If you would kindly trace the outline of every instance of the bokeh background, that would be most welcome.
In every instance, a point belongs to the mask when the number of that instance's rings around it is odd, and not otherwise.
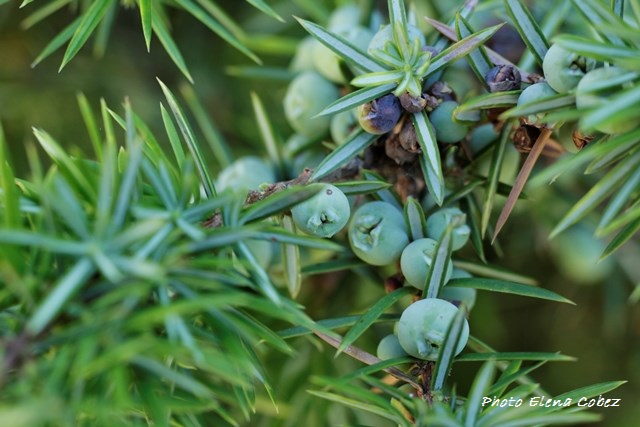
[[[20,9],[18,0],[0,6],[0,117],[18,176],[28,176],[24,146],[35,143],[30,128],[43,128],[62,144],[90,155],[90,143],[76,102],[77,93],[84,93],[96,112],[102,98],[115,111],[122,112],[122,101],[129,96],[134,109],[168,147],[158,107],[163,98],[156,76],[178,93],[195,92],[215,125],[237,154],[264,154],[250,103],[250,91],[255,91],[262,98],[278,133],[285,139],[292,133],[283,116],[282,101],[287,84],[286,75],[273,79],[239,76],[237,67],[251,67],[255,65],[181,10],[171,10],[172,33],[196,82],[190,86],[155,38],[149,54],[145,49],[137,8],[119,8],[104,52],[93,50],[92,39],[62,71],[58,71],[64,50],[59,50],[34,68],[30,66],[42,49],[76,14],[67,8],[26,31],[21,24],[35,9],[30,5]],[[541,285],[575,301],[576,306],[481,292],[471,318],[472,334],[501,351],[557,351],[577,357],[577,362],[547,364],[533,374],[551,395],[597,382],[624,379],[629,382],[609,395],[623,400],[621,408],[604,409],[606,426],[637,426],[640,397],[640,309],[631,296],[640,279],[640,247],[635,239],[602,263],[596,262],[606,242],[590,236],[598,218],[589,217],[574,228],[550,241],[548,233],[574,202],[599,178],[572,170],[552,185],[528,190],[529,201],[521,202],[499,238],[502,256],[491,252],[490,261],[508,270],[535,278]],[[344,410],[307,394],[305,390],[315,387],[311,379],[318,375],[340,375],[362,366],[344,355],[334,359],[332,349],[316,341],[302,338],[292,342],[299,351],[294,358],[282,360],[282,354],[265,355],[281,410],[277,414],[264,397],[264,411],[273,413],[257,417],[251,425],[302,425],[334,425],[349,417]],[[308,16],[296,1],[273,1],[269,3],[287,20],[283,24],[261,14],[242,0],[216,1],[250,34],[256,34],[253,47],[267,67],[287,67],[298,41],[305,35],[291,15]],[[367,278],[351,273],[307,277],[300,300],[315,319],[343,316],[363,311],[384,294],[383,276]],[[379,339],[391,331],[392,324],[379,324],[357,344],[373,353]],[[462,390],[467,388],[478,366],[469,364],[454,367]],[[438,16],[451,8],[451,2],[424,2],[417,2],[425,12]],[[529,2],[535,14],[552,6],[555,2]],[[334,7],[333,1],[316,2],[320,11]],[[219,167],[211,155],[211,168],[215,176]],[[462,256],[474,258],[470,251]],[[501,36],[510,38],[506,29]]]

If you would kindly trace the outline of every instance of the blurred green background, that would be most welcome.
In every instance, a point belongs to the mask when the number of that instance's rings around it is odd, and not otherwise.
[[[640,400],[640,309],[629,300],[634,284],[640,283],[640,247],[637,240],[630,242],[613,257],[596,265],[597,257],[606,244],[591,237],[593,217],[550,242],[547,237],[553,226],[598,177],[585,177],[574,171],[566,174],[554,184],[528,193],[532,202],[521,202],[500,237],[504,257],[492,256],[490,261],[509,270],[533,277],[543,286],[575,301],[576,306],[480,292],[470,323],[473,335],[502,351],[558,351],[579,358],[575,363],[547,364],[533,375],[551,395],[593,383],[622,379],[630,381],[608,397],[622,398],[622,407],[600,410],[606,413],[605,426],[638,426],[636,405]],[[57,72],[64,50],[60,50],[33,69],[30,65],[43,48],[75,15],[66,9],[25,32],[20,24],[34,9],[29,6],[21,9],[15,0],[0,7],[0,116],[19,177],[28,175],[23,145],[34,143],[30,127],[43,128],[64,145],[90,154],[90,144],[77,106],[76,95],[84,92],[96,112],[101,98],[118,113],[125,96],[130,98],[135,111],[148,123],[161,141],[167,144],[158,107],[163,98],[156,76],[175,91],[188,84],[155,38],[151,50],[147,54],[136,8],[119,8],[105,54],[96,56],[90,41],[62,72]],[[264,154],[250,104],[250,91],[256,91],[264,101],[277,132],[285,139],[291,132],[283,117],[282,100],[287,82],[230,76],[226,67],[255,65],[181,10],[171,10],[172,33],[196,82],[193,88],[211,118],[236,153]],[[314,375],[341,375],[361,366],[344,355],[335,360],[331,349],[315,340],[297,339],[294,343],[300,354],[282,362],[281,355],[265,356],[281,407],[280,414],[255,418],[251,425],[307,425],[324,425],[313,414],[326,414],[330,404],[308,395],[305,390],[315,387],[309,380]],[[217,1],[249,34],[257,34],[254,49],[268,67],[286,67],[298,41],[305,34],[290,16],[306,16],[293,0],[270,3],[287,20],[283,24],[261,14],[243,1]],[[308,277],[300,299],[315,319],[343,316],[363,311],[384,294],[383,277],[365,279],[352,273]],[[392,324],[378,326],[358,344],[373,353],[379,339],[391,331]],[[478,365],[470,364],[455,366],[455,377],[462,378],[461,389],[467,389]],[[333,407],[330,422],[342,420],[343,410]],[[219,169],[211,157],[214,176]],[[332,3],[325,0],[319,7],[331,7]],[[279,41],[272,36],[287,37]]]

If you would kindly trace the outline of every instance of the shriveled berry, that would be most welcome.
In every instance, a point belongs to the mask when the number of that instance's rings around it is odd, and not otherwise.
[[[388,158],[396,162],[396,164],[401,165],[407,163],[416,162],[417,154],[409,151],[402,147],[400,140],[400,134],[390,133],[386,139],[384,145],[385,153]]]
[[[443,81],[436,81],[428,88],[426,92],[423,96],[429,96],[434,97],[437,104],[431,105],[428,99],[428,107],[432,107],[431,110],[437,107],[441,102],[448,101],[456,101],[456,95],[452,87],[447,82]]]
[[[322,190],[312,197],[292,208],[291,211],[293,220],[298,228],[310,234],[320,237],[331,237],[342,229],[347,224],[350,214],[350,207],[348,199],[340,189],[327,183]]]
[[[399,144],[407,151],[411,153],[420,153],[421,150],[417,135],[413,124],[410,120],[406,120],[403,125],[398,136]]]
[[[443,208],[430,215],[426,222],[427,234],[431,239],[439,240],[444,233],[449,224],[453,224],[453,230],[451,235],[452,239],[452,250],[457,250],[463,247],[469,239],[470,235],[470,229],[466,222],[466,214],[459,209],[454,207]]]
[[[454,121],[453,116],[453,111],[458,105],[458,103],[454,101],[444,101],[429,114],[429,118],[436,132],[436,138],[439,142],[448,143],[454,143],[459,141],[466,136],[468,129],[466,125]]]
[[[358,120],[362,128],[367,132],[373,134],[383,134],[392,130],[398,121],[402,112],[400,102],[396,96],[392,94],[388,94],[383,96],[358,107]]]
[[[422,111],[427,105],[427,101],[424,97],[420,96],[414,96],[406,92],[401,94],[399,98],[401,104],[404,109],[410,113],[414,113]]]
[[[313,138],[317,138],[322,135],[328,132],[330,121],[330,116],[315,116],[332,102],[338,99],[339,95],[338,89],[330,82],[317,73],[312,71],[304,71],[294,78],[288,87],[284,100],[284,107],[286,118],[293,129],[300,134]]]
[[[485,80],[489,86],[490,92],[500,92],[520,89],[521,79],[521,75],[519,71],[515,66],[508,64],[498,65],[492,68],[485,76]]]
[[[444,342],[447,331],[458,311],[457,307],[445,300],[433,298],[427,298],[413,303],[403,311],[398,326],[398,338],[401,346],[408,354],[421,359],[435,361]],[[469,335],[469,325],[465,318],[460,337],[457,343],[455,354],[459,354],[465,348]]]
[[[379,359],[384,360],[401,357],[407,356],[407,354],[400,344],[398,339],[395,334],[389,334],[380,341],[378,345],[376,354]]]
[[[408,237],[405,220],[401,212],[391,204],[380,201],[373,201],[360,206],[353,215],[349,228],[349,240],[351,248],[356,256],[369,264],[379,266],[388,264],[397,260],[408,243]]]
[[[556,92],[563,93],[567,92],[575,88],[584,75],[596,67],[596,61],[590,58],[584,57],[569,51],[554,43],[548,50],[543,61],[543,69],[545,80]]]
[[[436,249],[437,241],[430,238],[422,238],[414,241],[403,249],[400,260],[401,270],[407,282],[418,289],[424,289],[427,277],[431,268],[431,265],[436,254]],[[447,271],[445,273],[445,283],[450,279],[452,272],[452,264],[449,262]]]

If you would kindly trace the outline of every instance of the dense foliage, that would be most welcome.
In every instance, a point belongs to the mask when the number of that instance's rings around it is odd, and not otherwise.
[[[634,420],[598,407],[601,398],[621,398],[624,407],[638,390],[633,370],[606,369],[576,381],[549,367],[578,361],[565,350],[566,335],[557,342],[533,340],[548,323],[528,320],[525,306],[546,314],[572,304],[577,321],[558,320],[585,332],[590,352],[600,335],[584,317],[593,306],[610,314],[602,318],[610,350],[601,349],[604,361],[638,357],[640,348],[624,344],[639,335],[624,307],[639,300],[637,249],[640,177],[640,2],[635,0],[551,2],[495,1],[342,1],[246,2],[234,10],[207,0],[23,2],[20,8],[2,0],[4,13],[20,15],[25,30],[50,21],[59,29],[32,62],[41,68],[59,48],[63,75],[82,59],[84,44],[93,39],[97,55],[106,55],[118,27],[116,16],[135,17],[144,47],[160,44],[187,84],[178,84],[176,74],[153,81],[161,92],[160,109],[138,109],[137,97],[122,92],[123,106],[77,94],[83,133],[53,134],[37,126],[24,149],[26,167],[11,159],[20,156],[15,133],[0,129],[0,424],[15,426],[62,425],[275,425],[532,426]],[[239,52],[253,64],[230,67],[222,62],[188,64],[189,38],[172,35],[172,26],[195,19],[222,39],[220,59]],[[539,258],[527,241],[541,233],[557,269],[579,287],[555,286],[551,267],[524,265]],[[215,82],[230,103],[210,102],[198,79],[209,66],[229,73]],[[584,301],[579,292],[605,280],[605,303]],[[496,311],[515,302],[519,322],[503,325]],[[500,339],[507,329],[529,341]]]

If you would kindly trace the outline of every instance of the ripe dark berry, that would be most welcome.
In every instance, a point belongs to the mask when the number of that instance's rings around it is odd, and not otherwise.
[[[402,112],[400,102],[396,96],[392,94],[388,94],[364,104],[359,107],[358,112],[358,119],[360,124],[365,131],[372,134],[383,134],[391,131],[398,121]]]

